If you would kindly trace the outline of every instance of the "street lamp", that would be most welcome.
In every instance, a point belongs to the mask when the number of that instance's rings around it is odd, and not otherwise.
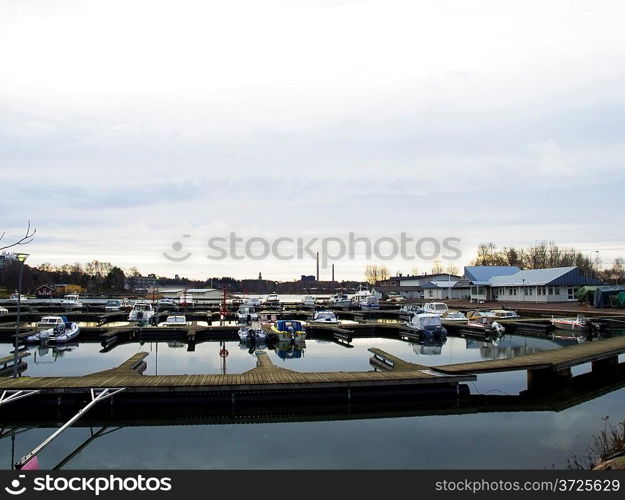
[[[13,378],[16,378],[18,374],[18,350],[19,336],[20,316],[21,296],[22,274],[23,269],[23,265],[29,255],[24,253],[17,253],[16,257],[19,262],[18,289],[17,308],[16,329],[14,351]]]

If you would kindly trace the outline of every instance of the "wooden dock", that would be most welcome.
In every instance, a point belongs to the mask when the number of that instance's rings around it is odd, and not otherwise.
[[[15,356],[12,354],[7,356],[0,358],[0,375],[3,375],[12,372],[15,360]],[[22,363],[22,359],[31,355],[31,353],[27,351],[17,352],[17,359],[18,369],[20,372],[25,370],[26,366],[25,363]]]
[[[474,375],[452,375],[433,372],[425,367],[414,365],[411,369],[382,371],[352,372],[298,372],[275,366],[265,352],[257,352],[257,367],[240,374],[174,375],[139,375],[136,370],[148,353],[138,353],[118,367],[81,377],[23,377],[0,380],[0,390],[37,390],[41,392],[24,403],[46,400],[58,405],[64,399],[75,400],[84,397],[85,392],[95,388],[125,388],[124,392],[114,397],[117,402],[131,401],[135,402],[153,398],[182,400],[200,397],[205,401],[209,400],[224,401],[293,398],[302,397],[316,399],[347,399],[367,397],[374,393],[381,395],[391,395],[400,392],[424,395],[435,398],[440,395],[457,397],[461,394],[469,394],[466,386],[460,387],[461,382],[476,380]]]
[[[528,374],[528,389],[539,389],[545,385],[549,385],[571,376],[571,367],[591,362],[594,373],[612,373],[618,365],[618,356],[625,352],[625,337],[616,337],[607,339],[591,342],[504,359],[491,360],[436,366],[431,369],[448,374],[474,374],[526,370]]]

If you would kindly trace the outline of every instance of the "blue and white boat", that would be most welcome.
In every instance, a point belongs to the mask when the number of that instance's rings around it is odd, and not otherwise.
[[[25,342],[32,343],[44,342],[53,343],[65,343],[77,337],[80,331],[77,323],[69,321],[66,316],[45,316],[38,322],[37,327],[38,331],[34,334],[27,337]]]
[[[432,313],[422,313],[413,315],[406,325],[408,329],[425,337],[447,337],[447,331],[442,324],[440,315]]]

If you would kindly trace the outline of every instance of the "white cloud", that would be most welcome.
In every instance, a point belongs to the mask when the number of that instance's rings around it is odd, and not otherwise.
[[[617,228],[623,221],[618,201],[623,186],[624,34],[620,25],[625,9],[620,2],[601,2],[602,9],[584,2],[398,1],[335,2],[317,1],[92,1],[47,3],[25,0],[7,3],[0,20],[0,206],[3,226],[17,231],[28,217],[40,228],[37,252],[61,260],[83,260],[93,253],[165,270],[158,256],[182,233],[202,235],[233,229],[266,234],[335,234],[351,230],[373,234],[404,231],[463,235],[468,245],[491,239],[502,245],[539,239],[568,241],[582,227],[574,241],[592,246],[588,234],[615,256],[625,254]],[[286,278],[298,274],[296,265],[263,270]],[[231,275],[251,271],[254,266],[215,269]],[[361,276],[353,264],[343,267]]]
[[[537,158],[541,172],[548,175],[560,175],[570,173],[570,166],[565,165],[563,151],[553,139],[545,141],[532,143],[528,145],[528,149],[536,153]]]

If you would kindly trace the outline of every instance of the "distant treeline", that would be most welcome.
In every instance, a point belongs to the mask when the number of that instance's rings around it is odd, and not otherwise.
[[[23,265],[22,290],[29,294],[42,285],[66,284],[77,285],[89,294],[117,294],[124,293],[132,295],[133,291],[129,286],[129,278],[142,276],[134,266],[125,270],[108,262],[94,261],[84,264],[78,263],[56,266],[46,263],[36,266]],[[357,289],[361,283],[356,281],[329,282],[303,281],[280,282],[271,280],[260,280],[256,279],[240,280],[229,277],[215,277],[204,280],[194,280],[183,277],[173,278],[150,274],[148,277],[156,279],[157,288],[171,287],[188,288],[212,288],[225,289],[232,293],[250,293],[265,294],[274,292],[286,294],[293,293],[329,293],[341,289]],[[19,262],[8,260],[0,270],[0,285],[4,285],[9,293],[18,287]]]
[[[516,266],[522,269],[540,269],[558,267],[577,266],[585,274],[602,280],[606,282],[622,282],[625,278],[625,260],[620,257],[615,259],[610,267],[602,267],[600,257],[596,251],[589,255],[572,248],[562,248],[552,242],[540,242],[533,246],[526,248],[504,247],[499,250],[493,242],[481,243],[478,247],[476,258],[472,261],[470,265],[497,266]]]

